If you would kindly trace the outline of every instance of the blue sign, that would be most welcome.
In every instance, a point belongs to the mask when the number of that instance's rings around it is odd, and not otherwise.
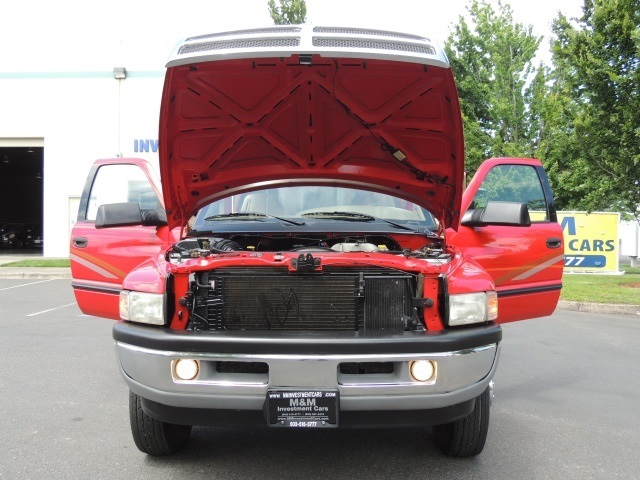
[[[146,153],[151,153],[149,152],[157,153],[158,149],[158,139],[134,139],[134,152],[139,153],[145,152]]]
[[[571,267],[594,268],[602,268],[606,267],[607,261],[606,257],[603,255],[565,255],[565,267]]]

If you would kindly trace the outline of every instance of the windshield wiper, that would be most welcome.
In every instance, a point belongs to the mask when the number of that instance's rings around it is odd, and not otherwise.
[[[208,221],[212,221],[232,219],[235,220],[249,220],[247,221],[255,220],[261,218],[271,218],[290,224],[294,225],[299,226],[305,225],[305,222],[300,222],[276,216],[273,215],[255,212],[235,212],[237,213],[232,213],[215,215],[207,217],[203,220]]]
[[[302,214],[302,216],[307,216],[319,218],[325,218],[342,220],[361,221],[372,221],[377,219],[371,215],[354,212],[338,211],[317,211],[315,212],[310,212]]]
[[[371,221],[379,221],[407,231],[418,232],[419,230],[396,223],[392,221],[380,218],[367,214],[355,212],[335,211],[330,212],[320,211],[301,214],[303,216],[308,216],[318,218],[324,218],[336,220],[353,221],[362,221],[366,222]]]

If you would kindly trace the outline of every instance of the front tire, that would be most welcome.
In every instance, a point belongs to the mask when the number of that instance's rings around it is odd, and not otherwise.
[[[475,398],[475,403],[473,412],[466,417],[453,422],[433,427],[436,442],[441,449],[446,455],[459,458],[475,456],[481,453],[484,447],[488,431],[490,412],[491,393],[489,386],[482,394]]]
[[[130,391],[129,394],[129,408],[131,429],[134,441],[139,450],[147,454],[155,456],[160,456],[173,454],[179,451],[188,441],[192,426],[177,425],[164,422],[154,419],[146,414],[142,408],[141,401],[141,397]]]

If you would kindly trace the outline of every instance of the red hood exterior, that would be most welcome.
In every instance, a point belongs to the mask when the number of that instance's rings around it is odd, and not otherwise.
[[[379,58],[364,59],[310,55],[306,58],[295,54],[285,57],[235,58],[170,65],[166,74],[160,121],[160,164],[164,196],[170,227],[184,224],[199,208],[228,195],[273,186],[313,184],[348,186],[373,190],[405,198],[430,210],[446,227],[457,226],[461,202],[464,154],[461,116],[451,68]]]

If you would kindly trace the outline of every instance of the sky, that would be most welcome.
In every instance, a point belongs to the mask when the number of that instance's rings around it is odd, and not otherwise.
[[[4,21],[0,31],[0,72],[85,71],[108,71],[117,66],[123,66],[129,70],[162,70],[170,53],[180,39],[195,35],[272,24],[267,7],[267,0],[110,0],[106,1],[66,0],[22,0],[0,3],[0,16]],[[443,43],[449,33],[451,26],[466,10],[469,0],[307,0],[307,21],[316,25],[335,26],[356,26],[416,33]],[[551,23],[559,11],[569,17],[580,16],[583,0],[502,0],[511,5],[517,22],[533,26],[534,34],[545,36],[538,59],[548,61],[548,40]],[[499,0],[490,0],[496,6]]]

